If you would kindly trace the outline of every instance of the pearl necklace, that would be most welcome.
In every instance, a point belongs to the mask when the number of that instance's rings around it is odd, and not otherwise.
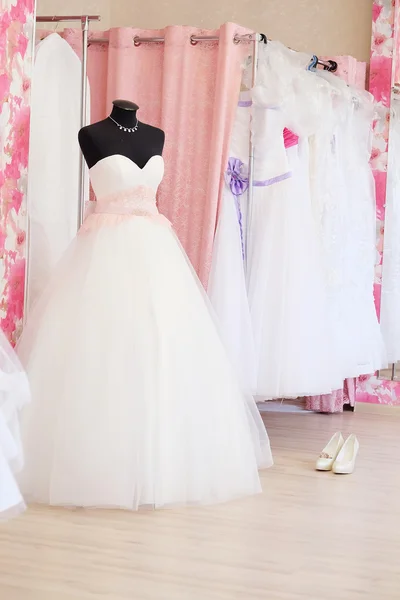
[[[137,117],[135,126],[131,128],[125,127],[122,125],[121,125],[110,116],[108,118],[116,124],[121,131],[132,133],[137,131],[139,123]]]

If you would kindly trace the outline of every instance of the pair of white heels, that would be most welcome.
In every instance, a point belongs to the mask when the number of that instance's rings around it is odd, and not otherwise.
[[[359,443],[357,437],[353,434],[348,437],[345,442],[341,432],[336,432],[321,453],[316,464],[316,469],[320,471],[332,471],[337,474],[351,474],[354,470],[356,458],[359,450]]]

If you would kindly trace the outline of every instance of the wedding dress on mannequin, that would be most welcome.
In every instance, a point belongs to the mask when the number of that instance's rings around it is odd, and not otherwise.
[[[77,229],[80,186],[80,154],[76,139],[81,124],[80,105],[81,73],[81,61],[68,43],[54,32],[40,42],[36,49],[32,81],[28,193],[29,231],[29,271],[27,295],[30,309],[44,289],[52,271],[74,237]]]
[[[155,197],[164,172],[163,157],[154,155],[142,169],[126,156],[115,154],[98,161],[89,171],[97,201],[95,210],[86,220],[33,311],[21,338],[18,351],[30,379],[33,401],[24,414],[22,434],[28,460],[20,481],[27,500],[56,505],[136,509],[141,506],[166,507],[173,505],[218,503],[261,491],[258,469],[272,464],[268,436],[253,398],[244,396],[211,316],[207,297],[167,220],[158,213]]]

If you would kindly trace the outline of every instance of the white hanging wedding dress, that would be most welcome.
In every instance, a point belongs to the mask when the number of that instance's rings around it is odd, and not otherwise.
[[[370,164],[372,145],[372,123],[375,116],[375,106],[373,96],[367,92],[354,90],[351,101],[348,105],[347,117],[341,149],[347,184],[347,209],[346,214],[348,229],[347,250],[345,262],[348,285],[350,290],[350,303],[353,308],[353,322],[355,329],[356,366],[351,376],[370,375],[376,371],[387,366],[387,356],[374,301],[374,285],[376,254],[376,213],[375,184]]]
[[[258,362],[257,395],[266,398],[286,398],[327,393],[342,386],[343,379],[337,356],[334,350],[332,325],[329,319],[326,274],[323,261],[320,235],[314,217],[309,182],[309,137],[316,126],[312,82],[314,75],[304,70],[308,60],[275,42],[271,42],[260,50],[257,85],[253,90],[253,120],[252,124],[255,158],[255,185],[249,237],[248,274],[249,301]],[[286,149],[283,132],[286,127],[299,136],[298,143]]]
[[[80,93],[81,85],[81,61],[68,43],[54,32],[40,42],[36,48],[32,82],[28,185],[29,245],[29,263],[27,287],[28,307],[30,309],[42,292],[54,268],[76,234],[78,217],[80,178],[80,151],[76,141],[81,119]],[[88,198],[88,185],[85,193]]]
[[[208,294],[217,317],[222,338],[245,390],[255,394],[257,373],[255,348],[246,286],[245,267],[248,171],[248,158],[249,154],[251,99],[249,92],[241,92],[231,138],[228,166],[225,176],[225,186],[221,204],[213,250],[212,262],[208,287]]]
[[[164,164],[161,156],[153,156],[142,170],[126,156],[115,155],[102,159],[90,169],[91,182],[97,198],[96,210],[87,219],[55,273],[43,296],[32,313],[17,349],[30,379],[33,401],[24,414],[22,433],[27,459],[20,483],[28,501],[68,506],[137,508],[141,506],[164,507],[176,505],[218,503],[261,491],[258,469],[272,465],[268,436],[253,398],[244,396],[210,315],[207,298],[167,220],[158,213],[155,198],[157,188],[163,176]]]
[[[386,364],[385,350],[375,308],[373,294],[375,255],[375,187],[369,160],[371,152],[372,121],[375,109],[372,96],[367,92],[348,87],[346,83],[329,73],[320,72],[317,77],[320,81],[321,113],[323,118],[312,140],[312,162],[311,177],[314,208],[320,230],[327,269],[331,319],[335,326],[334,331],[336,351],[341,360],[344,379],[373,373]]]

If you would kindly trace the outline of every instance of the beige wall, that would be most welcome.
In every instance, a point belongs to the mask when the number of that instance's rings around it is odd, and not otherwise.
[[[80,14],[84,13],[98,14],[102,16],[101,29],[121,25],[148,28],[159,28],[172,24],[185,24],[208,28],[216,27],[226,21],[232,21],[266,34],[272,39],[277,39],[295,49],[321,55],[351,55],[361,60],[369,61],[371,26],[372,0],[143,0],[139,2],[135,0],[38,0],[38,14]]]

